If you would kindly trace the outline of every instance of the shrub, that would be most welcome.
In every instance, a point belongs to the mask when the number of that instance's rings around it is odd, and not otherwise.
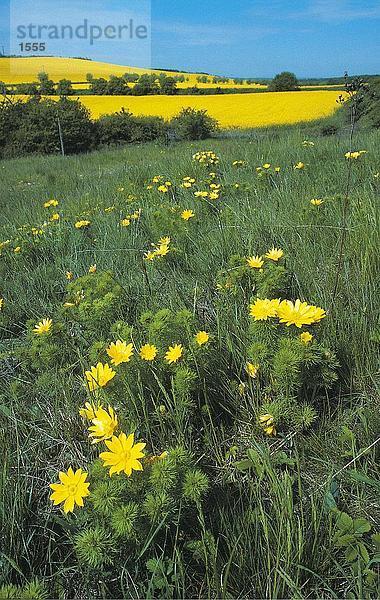
[[[276,75],[272,81],[269,86],[269,91],[292,91],[299,90],[299,86],[298,81],[294,73],[288,72],[283,72]]]
[[[58,125],[58,117],[60,122],[65,153],[69,154],[87,151],[94,146],[94,126],[90,118],[89,111],[77,100],[73,101],[62,97],[58,102],[50,100],[43,100],[39,97],[33,97],[26,102],[4,103],[0,104],[0,154],[2,158],[20,156],[37,153],[45,154],[61,152]]]
[[[98,136],[100,144],[115,144],[137,142],[151,141],[163,136],[165,132],[166,127],[163,119],[159,117],[139,116],[134,116],[127,110],[123,109],[117,113],[103,116],[97,121]]]
[[[73,90],[71,81],[67,79],[62,79],[58,82],[57,86],[57,90],[56,91],[57,95],[62,96],[72,95],[74,94],[74,90]]]
[[[172,119],[171,126],[174,132],[179,139],[188,140],[196,140],[205,139],[212,136],[212,134],[218,129],[218,122],[208,114],[206,110],[197,110],[189,107],[182,109],[180,113]]]

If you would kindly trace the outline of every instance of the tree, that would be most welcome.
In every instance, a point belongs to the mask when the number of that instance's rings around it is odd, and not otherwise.
[[[73,91],[71,80],[65,79],[60,79],[57,85],[57,95],[62,96],[66,96],[75,94],[74,93],[74,89]]]
[[[166,95],[173,95],[177,94],[177,86],[175,78],[164,75],[163,77],[159,76],[160,88],[161,94]]]
[[[55,94],[54,83],[53,81],[49,79],[48,74],[45,72],[40,72],[37,77],[38,77],[39,85],[39,90],[40,94],[45,95],[53,95]]]
[[[90,88],[92,94],[97,95],[106,95],[108,92],[108,83],[106,79],[104,78],[99,78],[95,79],[94,77],[89,83],[89,90]]]
[[[107,90],[108,94],[113,95],[125,95],[130,93],[130,89],[126,83],[124,78],[113,75],[111,75],[108,82],[107,86]]]
[[[269,86],[269,91],[292,91],[299,90],[299,84],[297,79],[294,73],[288,72],[282,72],[277,74],[272,81]]]

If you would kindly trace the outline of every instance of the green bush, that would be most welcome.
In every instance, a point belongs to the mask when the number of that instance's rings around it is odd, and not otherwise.
[[[58,102],[50,100],[43,100],[39,97],[30,98],[27,102],[16,101],[15,103],[8,102],[0,104],[0,157],[8,158],[33,154],[52,154],[61,152],[58,122],[59,118],[62,133],[64,149],[66,154],[78,153],[87,151],[95,145],[94,135],[95,130],[88,111],[78,100],[72,101],[62,97]]]
[[[123,109],[116,113],[100,117],[96,123],[99,142],[105,145],[151,141],[162,137],[166,131],[166,127],[163,119],[159,117],[139,116],[135,116],[127,110]]]
[[[188,107],[189,108],[183,108],[179,114],[172,119],[171,123],[171,127],[177,138],[185,140],[199,140],[211,137],[218,127],[217,121],[208,114],[206,110],[199,110]]]
[[[269,91],[294,91],[299,90],[299,86],[298,81],[294,73],[288,72],[282,72],[277,74],[272,81],[269,86]]]

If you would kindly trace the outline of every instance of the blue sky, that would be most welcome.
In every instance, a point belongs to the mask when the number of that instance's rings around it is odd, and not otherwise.
[[[136,23],[147,23],[151,39],[133,44],[124,40],[97,42],[90,46],[88,41],[77,40],[73,42],[57,41],[49,47],[56,55],[84,55],[98,60],[138,66],[152,66],[158,68],[173,68],[246,77],[270,77],[282,70],[292,70],[300,77],[315,77],[341,75],[346,69],[352,74],[380,72],[380,0],[171,0],[49,0],[50,9],[46,11],[46,0],[0,0],[0,49],[3,44],[8,51],[10,31],[9,16],[10,8],[27,23],[31,11],[40,8],[45,23],[79,23],[83,18],[100,25],[124,23],[131,5],[144,8],[139,16],[137,7],[133,13]],[[14,43],[16,34],[11,29]]]

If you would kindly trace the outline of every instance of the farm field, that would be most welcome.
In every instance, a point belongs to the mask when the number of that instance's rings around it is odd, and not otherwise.
[[[49,57],[41,57],[21,58],[17,57],[15,58],[0,58],[0,81],[7,83],[22,83],[35,81],[39,72],[43,71],[47,72],[50,78],[56,82],[63,78],[68,78],[74,81],[86,81],[86,76],[88,72],[92,73],[95,78],[107,78],[111,75],[121,76],[126,73],[135,73],[139,74],[148,73],[157,73],[157,75],[162,72],[168,75],[184,75],[189,81],[178,83],[178,87],[191,87],[195,85],[201,88],[208,87],[240,87],[232,83],[232,79],[229,83],[221,84],[203,83],[197,82],[197,77],[203,74],[191,73],[185,73],[161,70],[145,69],[136,67],[117,65],[106,63],[81,59]],[[265,88],[265,86],[258,84],[253,84],[249,86],[243,84],[241,87]]]
[[[329,116],[335,112],[339,107],[337,100],[340,95],[337,91],[270,92],[263,94],[235,94],[218,96],[214,95],[194,96],[122,96],[78,96],[81,102],[90,110],[91,116],[95,119],[104,114],[109,114],[119,111],[123,108],[128,109],[135,115],[151,115],[160,116],[168,119],[172,117],[185,107],[207,110],[210,115],[218,120],[221,127],[226,128],[265,127],[275,125],[291,124],[310,121]],[[15,100],[22,96],[14,96]]]
[[[12,580],[24,588],[29,582],[36,598],[371,598],[378,598],[379,471],[376,441],[380,425],[378,363],[379,202],[379,131],[357,133],[353,149],[366,151],[348,159],[349,136],[312,136],[307,125],[268,129],[238,137],[166,144],[144,144],[71,157],[45,156],[1,162],[0,259],[0,451],[4,462],[0,481],[1,583]],[[277,94],[272,106],[240,105],[216,103],[237,98],[212,98],[219,117],[224,114],[224,125],[264,125],[332,113],[337,92]],[[131,112],[169,115],[179,110],[179,98],[122,98]],[[89,97],[95,115],[120,109],[119,98],[99,98],[99,106]]]

